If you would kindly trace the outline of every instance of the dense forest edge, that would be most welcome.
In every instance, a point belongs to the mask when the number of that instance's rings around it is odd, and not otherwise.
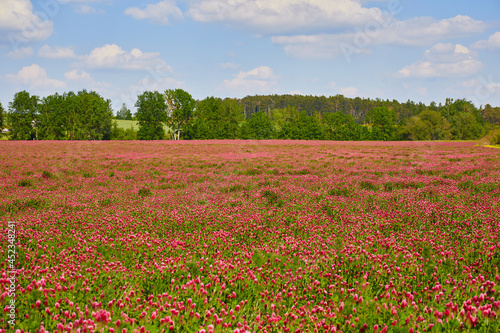
[[[411,101],[404,102],[365,98],[349,98],[342,96],[262,95],[248,96],[241,99],[209,97],[197,101],[184,89],[170,89],[163,92],[147,91],[137,97],[135,114],[124,104],[115,116],[110,101],[93,91],[58,93],[41,98],[24,91],[16,93],[6,109],[0,104],[0,127],[2,131],[1,139],[18,140],[144,140],[271,139],[361,141],[366,140],[384,141],[395,140],[474,140],[481,139],[484,144],[500,144],[500,108],[487,104],[478,108],[470,101],[463,99],[447,99],[444,105],[433,102],[428,105]],[[137,124],[126,129],[117,124],[124,120],[132,120]]]

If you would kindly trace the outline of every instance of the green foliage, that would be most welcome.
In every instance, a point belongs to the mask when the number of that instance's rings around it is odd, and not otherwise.
[[[380,106],[382,107],[376,107],[372,109],[367,113],[366,118],[366,122],[372,124],[371,140],[382,141],[386,141],[394,139],[395,127],[397,119],[395,111],[386,107]]]
[[[132,112],[127,107],[125,103],[123,103],[121,109],[117,112],[116,119],[125,120],[132,120]]]
[[[188,124],[193,115],[193,112],[196,106],[196,102],[189,93],[182,89],[170,89],[165,91],[164,95],[165,101],[167,105],[167,122],[170,127],[174,130],[174,139],[180,140],[181,134],[184,125]]]
[[[484,134],[484,128],[483,126],[472,113],[464,112],[460,112],[454,116],[452,121],[453,127],[453,136],[455,139],[466,140],[471,140],[481,138]]]
[[[409,119],[404,130],[405,132],[403,139],[416,140],[436,140],[451,139],[451,125],[438,111],[426,110],[417,115]]]
[[[111,139],[114,140],[136,140],[138,131],[137,131],[131,126],[130,128],[124,129],[118,126],[117,120],[113,121],[113,126],[111,132]]]
[[[167,108],[164,97],[161,93],[147,91],[137,97],[138,99],[135,105],[137,108],[136,116],[139,126],[139,130],[136,137],[140,140],[160,140],[165,138],[165,132],[162,123],[167,121]]]
[[[428,106],[410,101],[403,103],[393,100],[350,98],[339,95],[329,97],[289,95],[248,96],[242,99],[208,97],[197,104],[188,92],[181,89],[168,89],[159,97],[159,92],[147,92],[139,96],[136,105],[143,106],[136,114],[142,119],[136,123],[139,131],[122,124],[133,119],[131,112],[124,103],[116,116],[117,124],[112,123],[111,103],[94,92],[81,91],[77,93],[70,92],[60,95],[56,93],[40,100],[25,91],[17,93],[9,106],[7,114],[2,118],[3,108],[0,103],[0,128],[5,126],[10,130],[7,136],[15,140],[42,139],[47,140],[106,140],[165,139],[165,131],[169,131],[174,139],[269,139],[273,138],[303,140],[445,140],[453,139],[474,140],[493,130],[500,122],[500,108],[488,104],[480,111],[467,99],[447,99],[444,105],[433,103]]]
[[[185,137],[191,139],[236,139],[239,135],[239,123],[243,118],[243,109],[235,99],[227,99],[223,100],[215,97],[208,97],[198,103],[195,113],[195,118],[191,125],[186,128]]]
[[[345,141],[363,140],[366,136],[366,128],[356,123],[353,116],[349,114],[345,114],[339,111],[332,113],[327,113],[323,114],[322,121],[325,136],[324,139],[329,140]]]
[[[493,107],[489,104],[486,104],[483,110],[482,111],[482,115],[484,120],[494,125],[500,125],[500,107]]]
[[[310,116],[304,111],[294,115],[292,119],[285,123],[278,134],[278,138],[282,139],[303,140],[319,140],[323,139],[323,132],[319,120],[318,115],[314,115]]]
[[[1,136],[1,131],[4,127],[4,121],[5,111],[0,101],[0,134]]]
[[[36,131],[34,127],[37,123],[37,110],[39,99],[37,96],[31,96],[27,91],[22,91],[15,94],[13,101],[9,105],[9,110],[7,116],[7,124],[10,130],[9,135],[10,139],[17,140],[28,140],[36,138]]]
[[[246,139],[254,139],[259,140],[272,139],[274,136],[275,130],[270,118],[266,113],[262,112],[257,112],[252,115],[242,126],[241,131],[241,138]]]

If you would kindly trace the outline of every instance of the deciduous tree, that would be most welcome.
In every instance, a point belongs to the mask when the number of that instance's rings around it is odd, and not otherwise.
[[[137,135],[138,139],[143,140],[157,140],[164,139],[165,133],[163,126],[163,123],[167,121],[167,107],[165,103],[164,95],[163,95],[158,92],[147,91],[137,97],[138,99],[135,105],[137,108],[136,117],[138,122],[139,128]]]
[[[7,118],[7,123],[10,129],[9,135],[10,139],[19,140],[28,140],[36,138],[36,130],[38,114],[38,103],[39,99],[38,96],[31,95],[26,91],[22,91],[15,94],[13,101],[9,103]]]

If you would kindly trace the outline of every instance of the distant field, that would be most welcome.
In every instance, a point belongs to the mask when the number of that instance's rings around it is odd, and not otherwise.
[[[116,120],[117,123],[119,128],[128,129],[132,126],[133,129],[134,127],[134,130],[138,130],[139,128],[137,121],[133,120]],[[164,127],[165,131],[169,131],[170,129],[169,127],[165,125]]]
[[[128,129],[132,126],[135,130],[138,130],[138,125],[137,121],[131,120],[116,120],[117,123],[119,128]]]

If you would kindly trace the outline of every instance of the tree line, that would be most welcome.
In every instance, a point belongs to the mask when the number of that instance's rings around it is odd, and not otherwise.
[[[56,94],[41,98],[24,91],[16,93],[6,112],[0,103],[0,127],[7,127],[7,138],[15,140],[91,140],[130,139],[149,140],[172,139],[176,140],[235,139],[340,140],[344,141],[371,140],[474,140],[489,134],[493,141],[500,140],[500,107],[485,106],[478,109],[472,102],[464,99],[447,99],[445,104],[404,102],[375,99],[349,98],[339,95],[329,97],[321,96],[281,95],[250,96],[240,99],[210,97],[197,101],[184,89],[169,89],[163,92],[147,91],[139,95],[135,104],[136,112],[132,113],[124,104],[114,117],[110,102],[95,92],[83,90],[77,93]],[[138,131],[132,127],[127,129],[118,126],[116,119],[133,120],[137,122]]]

